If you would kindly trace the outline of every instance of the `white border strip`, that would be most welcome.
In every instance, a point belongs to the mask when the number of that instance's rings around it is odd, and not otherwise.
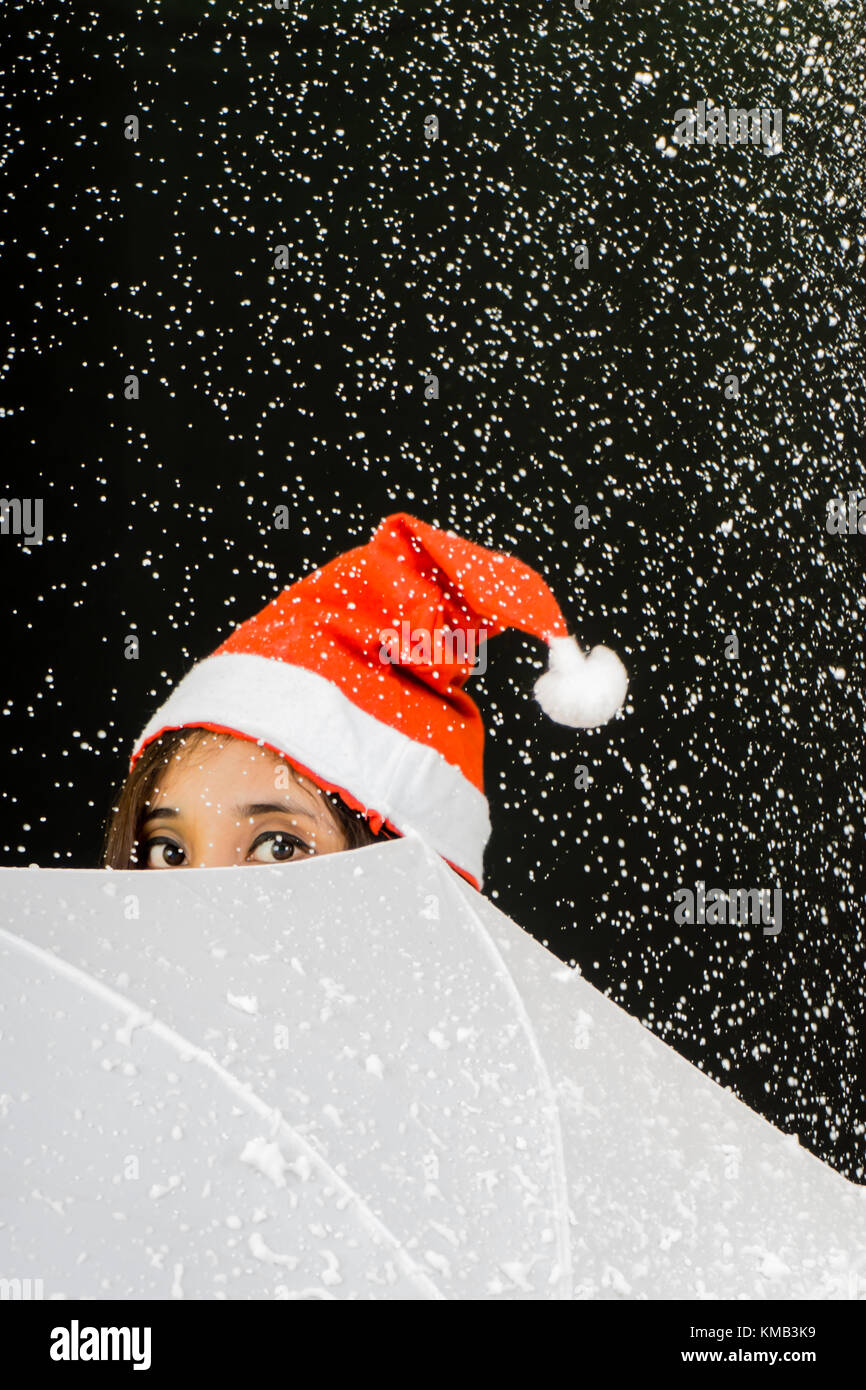
[[[306,668],[256,655],[226,653],[206,658],[191,669],[144,728],[135,748],[163,729],[204,723],[222,725],[271,745],[390,821],[400,832],[414,831],[439,855],[464,869],[482,883],[483,852],[491,831],[486,797],[434,748],[422,744],[356,706],[335,683]]]

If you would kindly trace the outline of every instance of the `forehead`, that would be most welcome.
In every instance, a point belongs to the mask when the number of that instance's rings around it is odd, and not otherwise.
[[[315,792],[315,788],[301,776],[277,753],[247,740],[211,733],[207,733],[191,739],[172,755],[159,771],[156,781],[155,796],[164,798],[171,790],[186,786],[211,786],[214,790],[255,784],[273,789],[276,785]]]

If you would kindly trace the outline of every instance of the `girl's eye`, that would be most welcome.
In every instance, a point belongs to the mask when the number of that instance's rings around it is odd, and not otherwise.
[[[146,860],[146,867],[158,869],[180,867],[185,859],[185,852],[176,842],[163,838],[149,840],[144,847]]]
[[[308,846],[298,839],[278,831],[268,831],[257,837],[250,851],[250,857],[259,863],[279,863],[286,862],[293,858],[298,851],[308,852]]]

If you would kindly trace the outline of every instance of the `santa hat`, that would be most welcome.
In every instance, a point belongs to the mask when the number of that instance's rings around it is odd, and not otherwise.
[[[535,683],[534,694],[543,710],[558,723],[589,728],[605,723],[623,706],[629,678],[618,656],[601,645],[585,655],[568,632],[560,610],[544,579],[526,565],[401,513],[384,519],[368,544],[349,550],[285,590],[256,615],[239,626],[214,654],[193,667],[146,726],[133,753],[132,764],[150,742],[169,729],[200,726],[257,741],[285,756],[300,772],[368,817],[375,832],[385,825],[401,834],[415,832],[477,888],[482,884],[482,857],[491,827],[483,787],[483,726],[477,706],[462,687],[473,670],[479,643],[512,627],[549,644],[549,669]]]

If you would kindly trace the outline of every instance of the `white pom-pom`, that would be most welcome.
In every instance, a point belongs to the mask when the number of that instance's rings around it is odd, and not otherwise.
[[[597,646],[585,655],[572,637],[553,638],[550,643],[549,669],[538,678],[533,693],[546,714],[556,722],[574,727],[593,728],[605,723],[623,707],[628,686],[628,675],[619,657],[605,646]]]

